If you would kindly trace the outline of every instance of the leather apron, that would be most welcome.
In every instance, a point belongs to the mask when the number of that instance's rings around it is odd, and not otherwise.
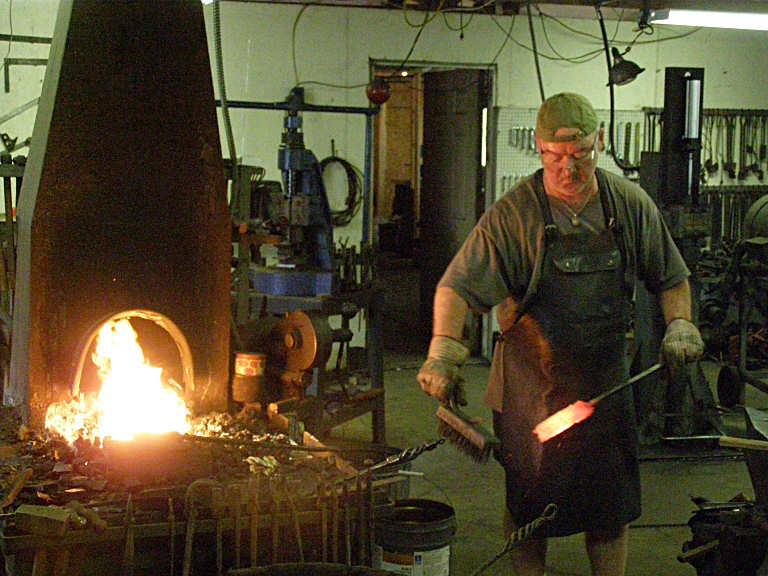
[[[494,428],[502,444],[497,456],[506,471],[507,505],[518,527],[538,517],[549,502],[557,504],[559,512],[554,522],[547,524],[547,537],[622,526],[640,515],[640,488],[635,417],[631,388],[600,401],[591,417],[541,445],[531,431],[538,422],[577,400],[587,400],[628,378],[626,339],[630,306],[622,259],[604,177],[599,177],[600,197],[607,227],[597,234],[586,229],[565,235],[556,228],[539,171],[536,185],[548,236],[538,287],[524,316],[505,329],[497,346],[492,377],[503,378],[503,412],[494,412]]]

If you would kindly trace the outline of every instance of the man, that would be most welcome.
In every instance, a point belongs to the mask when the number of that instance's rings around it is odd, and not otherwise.
[[[599,403],[593,416],[542,445],[531,431],[537,423],[578,399],[586,400],[628,378],[626,336],[629,325],[634,278],[641,280],[658,297],[667,326],[661,350],[668,367],[676,367],[702,356],[701,334],[691,322],[690,274],[653,202],[642,189],[622,177],[597,169],[597,158],[604,148],[604,132],[589,101],[574,93],[562,93],[545,100],[537,115],[536,140],[543,168],[520,182],[483,215],[443,275],[435,294],[433,335],[427,359],[417,377],[424,392],[442,401],[461,396],[459,370],[469,354],[461,339],[468,309],[486,312],[496,305],[502,334],[495,350],[486,399],[494,414],[494,428],[502,443],[496,456],[506,471],[507,533],[539,516],[547,504],[554,501],[559,511],[555,521],[547,525],[545,536],[563,536],[583,531],[594,576],[624,575],[629,523],[640,515],[640,488],[632,391],[628,389]],[[512,552],[512,562],[518,576],[541,576],[545,569],[546,538],[530,540]]]

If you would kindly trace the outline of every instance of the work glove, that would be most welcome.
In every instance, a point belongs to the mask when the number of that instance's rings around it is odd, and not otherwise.
[[[671,321],[667,326],[665,334],[661,344],[661,353],[667,365],[674,369],[701,358],[704,352],[704,343],[697,327],[691,322],[680,317]]]
[[[417,379],[423,391],[442,402],[448,402],[451,398],[460,405],[467,405],[465,393],[462,385],[463,379],[460,374],[460,369],[469,357],[469,350],[460,342],[452,338],[444,336],[434,336],[431,340],[427,359],[417,375]]]

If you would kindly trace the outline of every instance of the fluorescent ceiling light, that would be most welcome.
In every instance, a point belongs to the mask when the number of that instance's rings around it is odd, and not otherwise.
[[[758,30],[768,30],[768,14],[715,11],[685,10],[670,9],[668,10],[655,10],[650,19],[657,24],[672,25],[680,25],[694,27],[705,27]]]

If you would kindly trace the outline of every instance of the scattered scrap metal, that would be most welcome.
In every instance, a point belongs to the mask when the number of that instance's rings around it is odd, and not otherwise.
[[[56,562],[75,565],[98,557],[103,548],[104,564],[114,568],[108,547],[117,543],[123,547],[122,572],[140,575],[149,543],[163,542],[154,566],[167,561],[170,574],[189,574],[205,549],[217,551],[203,568],[222,575],[226,569],[294,561],[338,562],[353,565],[371,565],[374,509],[391,506],[390,491],[405,479],[396,472],[426,450],[433,450],[441,440],[394,453],[376,448],[347,449],[297,444],[284,434],[272,433],[248,419],[213,413],[196,422],[191,433],[138,437],[130,442],[93,442],[80,439],[71,445],[56,435],[24,428],[14,441],[0,448],[0,492],[2,508],[0,547],[5,557],[29,557],[31,563]]]

